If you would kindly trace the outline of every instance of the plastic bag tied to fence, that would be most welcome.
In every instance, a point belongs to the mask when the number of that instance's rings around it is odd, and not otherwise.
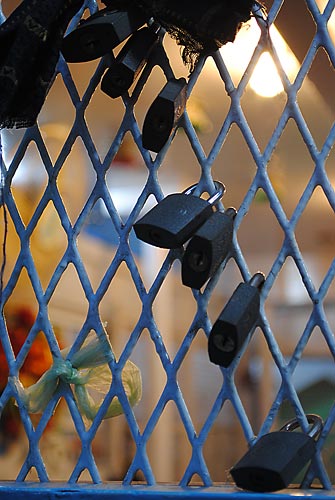
[[[34,384],[26,388],[22,384],[17,377],[12,379],[21,399],[29,413],[42,413],[55,393],[61,381],[74,386],[74,394],[80,413],[88,419],[93,420],[100,407],[102,398],[107,394],[112,382],[112,374],[108,363],[111,353],[111,348],[107,339],[103,340],[96,338],[91,338],[72,356],[71,360],[65,359],[69,351],[68,347],[61,351],[62,358],[55,358],[52,367]],[[122,383],[130,405],[134,406],[140,401],[142,394],[142,383],[140,370],[133,362],[127,360],[121,374]],[[116,395],[112,400],[103,418],[110,418],[123,413],[123,408]],[[92,391],[102,397],[98,401],[91,395]]]

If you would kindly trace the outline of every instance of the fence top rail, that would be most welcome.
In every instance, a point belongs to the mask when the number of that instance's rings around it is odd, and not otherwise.
[[[29,499],[41,498],[49,500],[63,500],[80,498],[80,500],[90,500],[94,498],[101,500],[119,500],[130,499],[148,500],[156,498],[165,499],[174,498],[180,500],[194,499],[199,500],[209,500],[222,499],[224,494],[231,500],[253,500],[260,497],[259,493],[248,492],[236,489],[233,485],[222,484],[216,484],[210,487],[196,486],[181,487],[176,485],[162,484],[151,486],[139,484],[125,486],[120,482],[94,484],[82,483],[72,484],[55,482],[51,483],[26,482],[21,483],[10,482],[0,482],[0,495],[2,500],[25,500],[29,494]],[[312,500],[323,500],[327,498],[334,498],[334,490],[312,489],[301,490],[297,488],[288,489],[275,493],[261,493],[262,500],[272,499],[283,500],[290,500],[297,497],[307,497]]]

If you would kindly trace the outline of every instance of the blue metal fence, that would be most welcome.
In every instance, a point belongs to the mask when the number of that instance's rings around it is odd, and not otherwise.
[[[225,493],[239,497],[240,493],[229,486],[212,487],[213,482],[203,451],[207,439],[218,417],[231,405],[236,421],[240,423],[246,444],[252,444],[256,437],[270,431],[284,401],[289,401],[303,429],[308,429],[305,411],[294,383],[294,376],[313,331],[318,327],[329,350],[329,359],[333,359],[335,352],[334,332],[326,310],[326,299],[334,281],[335,264],[333,259],[319,287],[312,279],[296,237],[296,229],[316,189],[320,187],[332,212],[335,206],[335,195],[327,165],[335,140],[335,124],[331,126],[322,145],[318,146],[300,108],[298,97],[319,47],[326,51],[331,65],[335,67],[335,47],[329,31],[329,20],[335,9],[335,0],[329,0],[322,11],[314,0],[305,0],[317,30],[293,83],[285,72],[269,33],[269,27],[275,20],[283,4],[283,0],[274,0],[267,18],[257,17],[260,39],[247,68],[237,85],[233,81],[222,54],[218,52],[213,55],[215,70],[224,83],[230,105],[210,151],[206,154],[187,108],[181,123],[200,170],[199,191],[214,192],[212,170],[233,125],[238,127],[250,152],[255,172],[237,212],[232,253],[203,290],[192,292],[197,309],[175,355],[171,357],[153,311],[153,306],[173,267],[181,258],[180,250],[168,252],[152,284],[146,286],[133,244],[133,225],[151,194],[159,201],[164,196],[158,175],[167,157],[173,138],[156,157],[142,147],[140,126],[136,117],[135,107],[154,66],[148,64],[130,96],[123,97],[124,112],[120,126],[112,138],[106,154],[101,159],[84,114],[108,64],[108,57],[102,58],[93,73],[84,93],[80,96],[71,72],[64,60],[60,59],[57,70],[63,80],[75,112],[75,118],[54,162],[39,124],[25,131],[13,154],[5,150],[8,139],[5,130],[1,132],[3,155],[1,163],[1,186],[4,281],[2,285],[0,327],[2,344],[9,368],[8,382],[0,397],[0,406],[3,411],[13,397],[16,401],[29,448],[14,483],[0,484],[2,498],[45,494],[48,498],[72,496],[90,497],[94,494],[103,497],[142,496],[218,497]],[[270,408],[258,432],[254,429],[235,380],[241,358],[226,369],[222,368],[222,382],[212,406],[200,429],[196,429],[179,381],[179,372],[193,343],[202,330],[209,336],[212,325],[208,312],[210,300],[229,262],[234,261],[241,274],[241,280],[248,281],[252,273],[245,251],[239,240],[240,229],[260,190],[264,192],[272,212],[283,234],[283,241],[268,272],[261,294],[261,319],[259,328],[265,340],[272,364],[279,373],[280,382]],[[17,384],[24,361],[40,331],[44,332],[53,358],[61,359],[59,341],[49,316],[49,306],[66,269],[72,265],[79,279],[87,305],[87,314],[68,355],[70,362],[92,330],[103,343],[106,334],[100,306],[120,267],[126,265],[141,303],[139,318],[125,343],[119,359],[111,351],[107,358],[113,381],[91,425],[86,426],[69,382],[63,377],[36,425],[28,411]],[[270,52],[277,66],[284,89],[285,101],[282,112],[262,152],[241,104],[252,73],[264,49]],[[290,354],[283,353],[266,310],[266,306],[285,263],[290,257],[294,263],[303,283],[311,312],[295,346]],[[313,171],[291,216],[287,215],[269,172],[268,165],[290,119],[294,121],[314,166]],[[121,402],[135,452],[123,481],[123,486],[99,484],[102,478],[91,447],[105,414],[116,394]],[[156,479],[147,451],[148,443],[158,424],[166,406],[171,400],[174,404],[191,448],[191,455],[176,487],[167,488],[156,486]],[[146,329],[167,381],[143,429],[139,425],[135,410],[131,408],[121,378],[123,368],[138,346]],[[41,486],[25,482],[31,470],[35,468],[39,481],[49,483],[49,474],[40,450],[41,440],[58,403],[64,399],[82,447],[66,486],[51,483]],[[141,193],[126,219],[121,218],[106,182],[106,174],[118,152],[126,133],[131,134],[147,170]],[[78,246],[78,239],[85,230],[98,200],[105,205],[107,218],[114,233],[117,248],[104,275],[96,288],[92,284]],[[74,221],[70,218],[59,187],[58,178],[78,137],[83,141],[95,176],[92,188],[83,207]],[[43,214],[51,201],[66,237],[65,251],[57,263],[47,286],[43,287],[31,247],[31,242]],[[36,145],[47,175],[46,186],[28,222],[23,220],[11,184],[31,143]],[[20,352],[15,356],[6,324],[5,310],[24,272],[27,276],[39,311]],[[316,478],[326,490],[331,490],[330,472],[323,463],[322,450],[334,424],[335,410],[334,404],[327,415],[322,433],[317,445],[318,452],[303,481],[303,487],[308,488]],[[6,267],[6,217],[8,229],[17,235],[20,250],[9,273]],[[190,97],[207,62],[202,59],[189,79],[188,92]],[[93,13],[97,7],[93,0],[88,0],[71,25],[72,30],[87,7]],[[83,471],[88,471],[94,485],[88,486],[76,485]],[[131,485],[139,470],[149,487]],[[166,59],[160,63],[166,78],[174,73]],[[187,487],[195,475],[203,484],[203,488]],[[219,180],[225,181],[225,170],[223,165]],[[318,492],[308,494],[318,499]]]

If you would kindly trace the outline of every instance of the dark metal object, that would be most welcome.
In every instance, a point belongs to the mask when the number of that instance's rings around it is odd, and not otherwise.
[[[111,97],[116,98],[124,94],[131,86],[139,75],[145,65],[146,64],[151,52],[159,40],[158,32],[151,28],[145,27],[134,33],[121,50],[116,59],[112,63],[102,79],[101,86],[102,91]]]
[[[219,316],[214,325],[209,336],[208,345],[208,350],[210,361],[216,364],[227,368],[237,356],[250,335],[255,328],[259,317],[260,297],[260,290],[265,280],[264,274],[258,271],[251,279],[248,283],[240,283]]]
[[[215,211],[210,217],[196,232],[188,244],[182,260],[182,280],[183,284],[195,289],[200,289],[204,284],[217,270],[226,257],[231,247],[233,232],[234,219],[237,211],[233,208],[229,208],[224,212]]]
[[[249,20],[252,15],[252,9],[257,6],[261,12],[262,7],[260,3],[253,0],[207,0],[206,2],[198,0],[125,0],[104,0],[104,4],[112,6],[138,5],[148,16],[152,17],[167,30],[170,35],[183,47],[182,52],[183,61],[192,69],[198,60],[200,54],[213,52],[227,42],[232,42],[243,23]]]
[[[64,38],[61,50],[66,61],[71,62],[86,62],[101,57],[109,52],[126,39],[146,22],[147,18],[141,10],[134,6],[126,10],[115,10],[105,9],[94,14],[87,19],[82,21],[77,28],[70,33]]]
[[[225,191],[224,185],[216,180],[216,193],[207,200],[192,195],[197,185],[192,186],[183,192],[169,195],[162,200],[138,221],[133,227],[138,238],[154,246],[165,248],[177,248],[183,245],[206,220],[213,212],[213,206],[218,203]]]
[[[172,134],[185,110],[187,98],[186,92],[187,88],[187,84],[184,77],[179,79],[173,79],[169,80],[151,105],[146,115],[143,126],[142,139],[143,147],[157,153],[162,149]]]
[[[82,6],[84,0],[44,0],[40,2],[33,0],[23,0],[19,2],[12,1],[8,3],[8,7],[18,5],[6,20],[1,16],[1,0],[0,4],[0,22],[4,21],[0,27],[0,128],[24,128],[34,126],[54,78],[64,33],[70,20]]]
[[[230,471],[233,478],[237,486],[245,489],[260,492],[269,492],[287,488],[294,478],[313,457],[316,451],[316,444],[315,440],[322,430],[323,424],[321,417],[313,414],[306,415],[308,421],[312,426],[308,434],[300,432],[293,432],[296,428],[300,427],[298,420],[294,419],[287,423],[278,431],[266,434],[259,439],[255,444]]]

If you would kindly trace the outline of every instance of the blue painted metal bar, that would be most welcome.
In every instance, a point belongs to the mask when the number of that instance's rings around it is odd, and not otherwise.
[[[109,484],[101,484],[95,485],[84,483],[73,485],[58,483],[20,483],[22,484],[7,482],[9,483],[0,483],[0,492],[2,500],[24,500],[28,498],[33,500],[43,498],[50,500],[69,499],[91,500],[92,498],[96,498],[100,500],[109,500],[112,498],[116,500],[132,499],[147,500],[157,498],[161,499],[198,500],[216,500],[224,498],[229,498],[235,500],[255,500],[261,498],[264,500],[291,500],[294,498],[305,496],[313,500],[323,500],[334,496],[333,492],[315,489],[302,491],[294,488],[275,493],[254,493],[238,490],[230,486],[215,485],[211,487],[198,487],[196,486],[184,488],[179,486],[169,485],[145,486],[141,485],[125,486],[117,483]]]

